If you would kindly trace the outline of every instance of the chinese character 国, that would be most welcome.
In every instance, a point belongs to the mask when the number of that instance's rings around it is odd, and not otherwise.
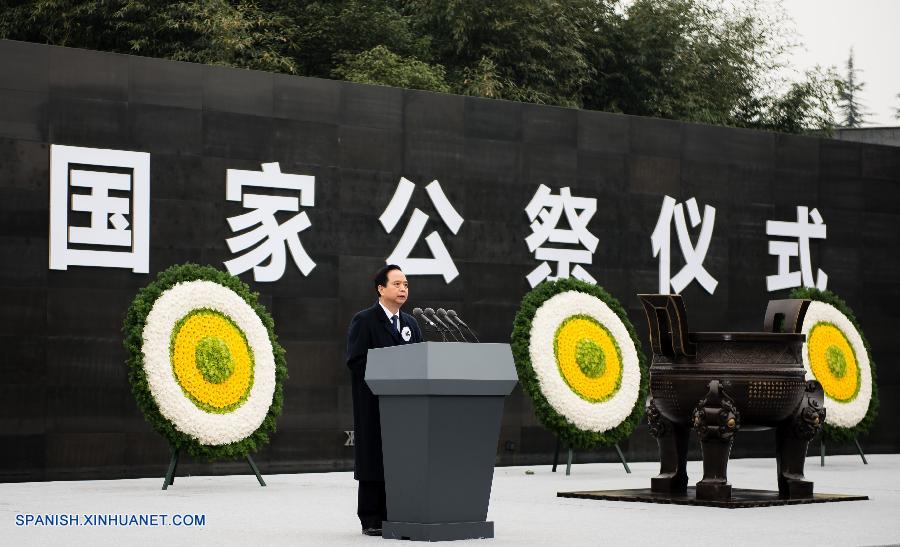
[[[56,145],[51,145],[50,190],[50,269],[66,270],[68,266],[85,266],[127,268],[137,273],[149,273],[150,156],[146,153]]]

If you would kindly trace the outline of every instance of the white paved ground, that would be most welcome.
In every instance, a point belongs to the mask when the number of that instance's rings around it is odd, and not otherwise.
[[[557,491],[646,488],[657,469],[656,463],[632,463],[632,475],[626,475],[619,464],[583,464],[574,466],[572,476],[550,472],[549,466],[496,468],[488,519],[495,521],[496,539],[456,542],[452,545],[530,546],[611,545],[877,545],[900,544],[900,455],[871,455],[865,467],[856,456],[830,456],[822,469],[815,457],[807,459],[807,476],[815,481],[817,493],[867,494],[871,499],[864,501],[746,509],[727,509],[556,498]],[[216,545],[317,545],[382,545],[386,540],[361,536],[355,515],[356,485],[350,473],[267,475],[268,488],[260,488],[252,476],[204,477],[180,477],[168,491],[160,491],[161,479],[0,484],[0,545]],[[206,516],[203,527],[167,526],[85,526],[85,514],[153,514],[197,514]],[[774,459],[732,460],[728,479],[737,488],[775,489]],[[79,513],[80,526],[16,526],[17,515]],[[692,483],[700,478],[699,461],[689,467]],[[697,534],[713,534],[714,541],[697,540]]]

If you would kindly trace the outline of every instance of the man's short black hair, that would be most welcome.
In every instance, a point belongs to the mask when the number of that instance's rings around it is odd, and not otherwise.
[[[380,296],[378,289],[379,286],[387,286],[388,275],[390,271],[397,270],[402,270],[398,265],[394,264],[388,264],[377,271],[374,277],[375,288],[376,294]]]

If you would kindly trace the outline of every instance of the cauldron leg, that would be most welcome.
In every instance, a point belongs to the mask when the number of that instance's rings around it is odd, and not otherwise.
[[[727,480],[727,466],[734,437],[740,426],[740,415],[732,399],[724,390],[718,380],[714,380],[709,383],[709,391],[694,410],[693,417],[693,424],[696,429],[701,442],[704,476],[696,486],[696,498],[704,500],[730,500],[732,487]]]
[[[804,479],[804,465],[809,441],[815,436],[825,419],[824,394],[821,386],[816,380],[807,381],[806,390],[800,404],[793,415],[779,424],[776,433],[776,455],[779,495],[784,498],[796,498],[811,497],[813,493],[813,482]]]
[[[652,397],[648,401],[646,413],[650,432],[657,440],[659,448],[660,462],[660,471],[659,475],[651,479],[651,491],[665,493],[685,493],[687,489],[688,477],[686,469],[689,434],[689,429],[682,425],[671,422],[659,412]]]

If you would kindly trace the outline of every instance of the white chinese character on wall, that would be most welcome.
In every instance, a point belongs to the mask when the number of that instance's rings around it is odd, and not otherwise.
[[[425,239],[433,258],[410,258],[410,254],[421,236],[429,216],[416,207],[397,244],[385,262],[399,265],[407,275],[442,275],[447,284],[458,276],[458,271],[444,243],[436,231],[432,231]],[[401,178],[393,196],[379,219],[386,232],[391,233],[399,222],[409,203],[416,185],[405,178]],[[446,197],[438,181],[434,179],[425,189],[438,214],[453,234],[457,234],[464,221]]]
[[[525,277],[533,288],[545,279],[554,280],[571,276],[589,283],[597,282],[582,266],[591,264],[599,240],[587,228],[589,222],[595,213],[597,206],[597,198],[574,197],[568,187],[561,188],[558,195],[553,195],[549,187],[541,184],[525,209],[532,232],[525,240],[529,250],[542,263]],[[565,248],[544,246],[547,243],[577,245],[581,248]],[[569,228],[560,228],[559,223],[564,212]],[[552,269],[548,262],[556,262],[556,275],[551,277]]]
[[[306,212],[300,212],[280,225],[275,216],[278,212],[298,212],[301,207],[313,207],[315,203],[315,177],[307,175],[286,174],[281,172],[279,162],[262,164],[262,171],[252,171],[228,169],[226,177],[226,200],[231,201],[240,201],[249,212],[226,219],[232,231],[238,233],[251,227],[255,228],[225,240],[232,253],[245,253],[224,263],[230,274],[236,275],[252,268],[255,282],[271,282],[279,280],[284,273],[286,264],[286,250],[290,251],[293,261],[305,277],[316,267],[300,242],[299,233],[310,227],[311,223]],[[299,196],[274,195],[244,192],[249,187],[298,191]]]
[[[149,267],[150,157],[148,153],[57,145],[50,145],[50,269],[65,270],[70,266],[85,266],[126,268],[138,273],[148,273]]]
[[[653,256],[659,258],[659,294],[679,293],[695,279],[708,293],[713,294],[718,283],[704,267],[703,262],[709,248],[715,221],[715,208],[705,204],[702,219],[696,201],[693,197],[685,202],[692,228],[702,224],[696,245],[692,244],[685,217],[683,205],[670,196],[665,195],[658,220],[651,236]],[[671,276],[671,254],[670,250],[671,226],[674,219],[678,242],[686,264],[675,276]]]
[[[768,292],[801,286],[815,287],[821,290],[826,290],[828,275],[821,269],[817,269],[817,278],[813,278],[809,244],[810,239],[826,239],[826,227],[820,214],[815,207],[811,211],[805,206],[797,206],[797,222],[788,222],[767,220],[766,225],[766,234],[772,236],[793,238],[798,241],[769,241],[769,254],[778,257],[778,273],[766,277],[767,288]],[[790,261],[791,257],[799,257],[801,271],[790,271]],[[810,217],[814,222],[809,222]]]

